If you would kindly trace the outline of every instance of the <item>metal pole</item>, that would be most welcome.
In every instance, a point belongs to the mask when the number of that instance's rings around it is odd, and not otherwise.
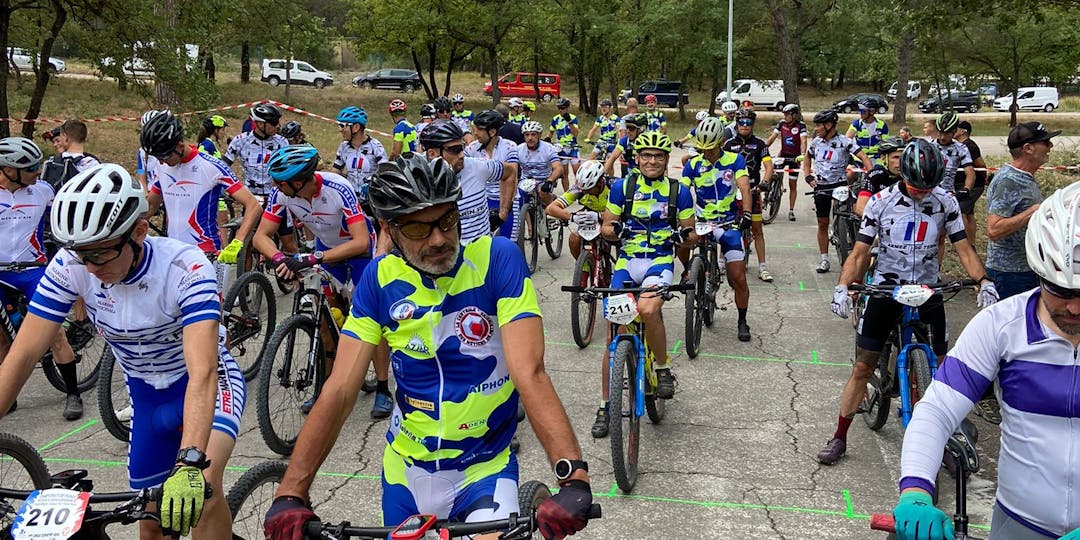
[[[728,100],[731,101],[732,91],[732,52],[733,46],[732,42],[733,38],[733,0],[728,0],[728,23],[727,46],[727,92]]]

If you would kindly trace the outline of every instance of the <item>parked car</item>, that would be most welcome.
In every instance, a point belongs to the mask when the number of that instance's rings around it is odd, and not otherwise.
[[[317,69],[307,62],[291,60],[291,68],[288,72],[288,77],[292,84],[312,85],[316,88],[322,88],[333,83],[333,75]],[[260,80],[268,83],[272,86],[277,86],[286,80],[286,66],[289,61],[284,59],[263,59],[262,64],[262,71]]]
[[[561,75],[544,73],[535,74],[531,72],[512,72],[504,75],[498,79],[498,87],[500,94],[504,97],[536,97],[534,82],[538,86],[541,101],[549,102],[561,96]],[[486,82],[484,88],[484,94],[490,96],[492,92],[492,83]]]
[[[1050,112],[1059,107],[1059,94],[1057,89],[1053,87],[1022,87],[1017,90],[1017,105],[1020,110],[1041,110],[1046,112]],[[1013,94],[1011,93],[995,100],[993,106],[995,110],[1002,112],[1007,112],[1012,104],[1013,98]]]
[[[908,88],[907,97],[910,100],[914,100],[920,97],[922,91],[921,82],[917,81],[909,80],[907,84]],[[898,81],[894,81],[887,92],[888,99],[895,100],[898,93]]]
[[[948,110],[973,113],[977,112],[981,105],[979,96],[976,92],[962,91],[953,91],[947,95],[943,96],[940,104],[937,95],[932,95],[927,99],[919,103],[918,107],[921,112],[926,113],[939,113]]]
[[[784,86],[782,80],[761,80],[741,79],[734,82],[730,100],[740,104],[746,101],[751,101],[756,108],[760,108],[780,110],[785,102]],[[717,105],[729,100],[727,91],[719,93],[715,98]]]
[[[7,48],[7,54],[9,61],[13,61],[16,68],[21,71],[32,71],[34,62],[38,56],[36,53],[32,55],[26,50],[19,48]],[[52,73],[61,73],[66,71],[66,62],[54,57],[49,57],[47,69]]]
[[[681,81],[655,80],[647,80],[640,84],[635,94],[629,89],[625,89],[620,93],[619,101],[625,103],[629,97],[635,97],[640,104],[644,105],[644,98],[650,94],[656,95],[658,106],[673,107],[677,107],[679,103],[679,98],[681,85]],[[689,103],[687,94],[683,93],[682,98],[682,102],[684,105]]]
[[[832,104],[832,109],[838,112],[846,113],[850,113],[858,111],[860,102],[870,101],[868,103],[880,113],[884,113],[888,111],[888,106],[884,97],[880,94],[868,93],[859,93],[850,95],[837,101]]]
[[[994,100],[998,97],[999,87],[997,83],[991,83],[980,86],[975,92],[980,95],[980,98],[983,104],[992,105]]]
[[[418,73],[414,70],[390,68],[392,69],[383,69],[359,75],[352,80],[352,86],[367,89],[373,88],[399,90],[405,92],[413,92],[422,87],[421,79]]]

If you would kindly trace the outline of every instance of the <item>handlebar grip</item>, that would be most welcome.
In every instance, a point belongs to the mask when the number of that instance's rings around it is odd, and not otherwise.
[[[696,289],[696,284],[690,283],[684,284],[674,284],[668,287],[668,291],[687,291]]]
[[[601,504],[595,503],[591,505],[591,506],[587,515],[587,518],[591,520],[594,519],[598,519],[602,518],[602,513]]]
[[[892,515],[886,514],[874,513],[871,517],[871,521],[870,525],[871,529],[886,532],[895,532],[895,521]]]
[[[303,534],[304,538],[319,538],[322,532],[322,522],[316,518],[305,523],[303,527]]]
[[[560,291],[566,292],[577,293],[581,293],[586,291],[586,287],[576,286],[562,286]]]

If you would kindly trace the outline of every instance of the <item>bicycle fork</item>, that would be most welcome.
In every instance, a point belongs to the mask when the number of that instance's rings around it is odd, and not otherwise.
[[[635,376],[633,380],[627,380],[627,384],[634,385],[635,389],[635,397],[631,414],[635,417],[645,416],[645,402],[644,398],[645,386],[645,350],[643,341],[634,333],[620,335],[616,334],[609,346],[609,377],[616,376],[614,372],[614,365],[615,353],[619,343],[623,340],[631,340],[636,354],[636,363]]]
[[[904,340],[905,344],[897,355],[896,374],[900,390],[900,408],[898,412],[902,426],[906,429],[911,419],[914,405],[912,399],[908,369],[908,352],[915,348],[922,349],[926,355],[928,361],[931,377],[936,373],[937,363],[935,356],[929,345],[922,343],[911,343],[910,336]]]

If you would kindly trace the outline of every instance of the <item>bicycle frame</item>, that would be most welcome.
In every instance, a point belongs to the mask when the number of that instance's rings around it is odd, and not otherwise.
[[[548,229],[546,221],[547,217],[544,211],[543,199],[540,196],[540,186],[549,180],[542,181],[529,178],[522,181],[528,180],[534,183],[530,190],[521,190],[521,199],[519,208],[519,212],[523,212],[526,206],[531,205],[537,210],[533,212],[533,219],[531,225],[533,228],[533,234],[538,236],[539,240],[544,240],[550,237],[550,230]],[[524,234],[524,231],[518,231],[518,234]]]
[[[635,402],[633,408],[634,417],[641,417],[645,415],[645,395],[646,377],[650,378],[650,386],[656,387],[655,375],[650,368],[652,364],[652,353],[647,354],[644,335],[644,324],[639,317],[624,327],[628,330],[620,334],[618,324],[610,323],[612,338],[608,348],[609,364],[612,376],[616,376],[614,369],[615,350],[621,340],[630,340],[633,344],[636,353],[637,363],[635,381],[631,381],[636,387]]]
[[[935,375],[937,367],[937,358],[929,344],[913,341],[916,328],[925,328],[920,319],[918,308],[909,306],[903,306],[902,318],[898,328],[900,332],[900,351],[898,352],[894,376],[896,376],[900,386],[900,414],[902,426],[906,428],[911,419],[913,409],[907,365],[909,351],[916,348],[923,350],[927,357],[930,371],[931,378]]]

